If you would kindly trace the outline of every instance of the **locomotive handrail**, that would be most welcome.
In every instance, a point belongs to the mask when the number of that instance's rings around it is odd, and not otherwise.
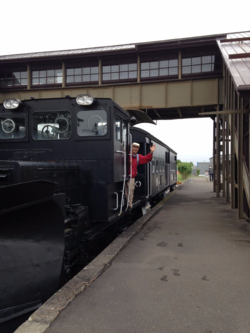
[[[149,164],[151,163],[147,163],[147,197],[145,198],[148,198],[150,194],[149,191],[149,186],[150,186],[149,182],[150,178],[149,174],[150,170],[149,169]]]
[[[151,182],[149,182],[149,196],[152,196],[152,162],[149,163],[150,168],[149,172],[150,171]]]
[[[119,215],[121,215],[122,211],[123,204],[124,192],[125,188],[126,176],[126,152],[122,151],[116,151],[116,153],[120,153],[124,154],[124,172],[123,179],[124,177],[123,184],[122,195],[121,200],[120,211]]]
[[[116,208],[111,209],[113,210],[117,210],[119,206],[118,199],[119,196],[117,192],[114,192],[115,195],[116,193]]]
[[[129,160],[130,167],[129,182],[129,186],[127,200],[127,206],[125,211],[129,210],[128,209],[128,207],[130,192],[131,187],[132,171],[132,136],[129,132],[130,143],[130,147]]]

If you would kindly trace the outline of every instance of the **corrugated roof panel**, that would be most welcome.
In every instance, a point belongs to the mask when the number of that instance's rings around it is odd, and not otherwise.
[[[217,39],[217,43],[219,47],[227,67],[231,74],[235,85],[237,90],[250,90],[250,57],[244,57],[244,54],[250,53],[250,32],[244,32],[242,33],[228,34],[227,37],[228,41],[221,43],[219,38]],[[234,39],[237,38],[249,38],[249,40],[235,41],[230,41],[230,39]],[[229,55],[236,55],[238,54],[240,58],[236,59],[229,59]]]
[[[102,47],[93,48],[81,49],[74,50],[56,51],[41,52],[33,53],[20,54],[12,55],[6,55],[0,56],[0,60],[12,60],[16,59],[33,58],[37,58],[59,56],[65,56],[74,54],[75,55],[80,54],[78,55],[84,54],[88,54],[101,52],[120,51],[124,50],[135,49],[135,45],[133,44],[129,44],[131,45],[122,45],[118,46]]]

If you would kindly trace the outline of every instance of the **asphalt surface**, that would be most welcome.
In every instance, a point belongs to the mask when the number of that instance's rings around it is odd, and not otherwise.
[[[165,332],[170,333],[250,333],[249,303],[250,299],[250,235],[246,220],[237,220],[237,211],[231,209],[223,198],[216,198],[212,190],[212,184],[203,178],[196,177],[184,184],[148,222],[142,229],[117,256],[109,267],[64,309],[46,330],[46,333],[93,333],[97,332],[120,333],[134,332],[139,333]]]

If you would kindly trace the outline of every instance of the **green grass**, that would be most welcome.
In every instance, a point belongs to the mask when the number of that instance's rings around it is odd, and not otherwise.
[[[181,182],[184,181],[190,177],[192,175],[184,176],[180,174],[177,174],[177,180]]]

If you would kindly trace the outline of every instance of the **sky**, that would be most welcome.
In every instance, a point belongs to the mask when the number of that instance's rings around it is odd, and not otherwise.
[[[159,0],[149,1],[129,0],[121,2],[112,0],[72,1],[45,0],[41,1],[21,0],[1,1],[1,32],[0,55],[25,53],[104,46],[164,40],[245,31],[250,31],[249,16],[250,0],[239,0],[235,3],[216,0],[211,0],[204,2],[196,0],[189,0],[169,1]],[[176,151],[182,161],[202,162],[212,156],[212,119],[186,119],[188,120],[158,121],[157,125],[143,125],[144,130],[149,130]]]

